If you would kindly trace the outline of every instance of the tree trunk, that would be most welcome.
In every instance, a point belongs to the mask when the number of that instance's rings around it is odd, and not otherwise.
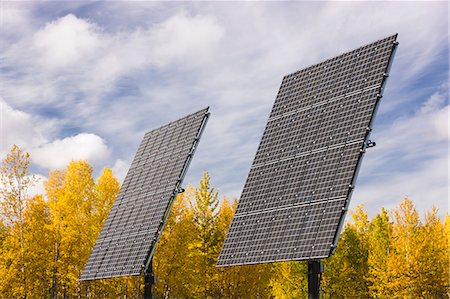
[[[55,251],[54,260],[55,264],[53,267],[52,274],[53,272],[52,279],[51,291],[50,295],[51,299],[56,299],[57,297],[57,275],[58,269],[56,265],[56,263],[59,259],[59,244],[57,243],[55,243]]]

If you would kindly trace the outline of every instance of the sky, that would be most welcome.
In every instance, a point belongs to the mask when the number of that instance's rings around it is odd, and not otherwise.
[[[144,2],[13,2],[0,1],[0,158],[4,158],[14,143],[31,154],[31,170],[40,180],[30,193],[43,192],[43,184],[51,170],[65,168],[71,160],[86,159],[93,165],[97,177],[105,166],[112,168],[115,175],[122,181],[145,132],[210,105],[211,116],[185,181],[196,185],[205,170],[210,173],[212,182],[222,197],[239,198],[283,76],[398,32],[399,45],[376,119],[371,137],[378,145],[367,151],[361,167],[350,207],[362,204],[372,217],[382,208],[394,208],[408,195],[422,216],[435,205],[442,217],[448,209],[449,195],[449,31],[447,2]]]

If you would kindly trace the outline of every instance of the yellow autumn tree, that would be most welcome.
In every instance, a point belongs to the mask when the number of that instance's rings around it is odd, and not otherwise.
[[[5,245],[4,243],[8,235],[7,229],[5,225],[4,226],[4,221],[2,217],[0,217],[0,278],[0,294],[2,294],[6,293],[7,289],[8,289],[6,285],[6,274],[8,269],[8,265],[6,262],[6,256]]]
[[[388,211],[382,208],[381,212],[370,222],[369,229],[369,248],[368,265],[369,269],[367,275],[368,282],[370,283],[369,288],[369,293],[372,298],[385,298],[392,297],[392,291],[388,286],[390,278],[387,272],[387,265],[392,245],[392,224],[389,218]]]
[[[120,189],[120,185],[110,168],[104,168],[96,183],[94,190],[95,194],[95,200],[93,201],[92,214],[95,217],[92,221],[94,226],[94,230],[99,234],[99,228],[101,228],[118,193]]]
[[[78,279],[94,242],[94,229],[90,224],[90,219],[94,197],[94,181],[92,177],[92,168],[86,161],[73,161],[68,166],[64,176],[64,181],[57,198],[56,207],[52,212],[55,226],[61,231],[56,234],[60,236],[59,245],[59,259],[56,261],[58,270],[57,281],[59,296],[67,297],[73,295],[81,293],[80,285]]]
[[[25,232],[24,236],[25,242],[26,259],[28,266],[28,287],[30,298],[48,298],[49,294],[51,275],[49,267],[52,261],[50,253],[53,245],[49,237],[52,233],[50,229],[50,212],[48,204],[40,194],[28,202],[25,212]]]
[[[158,281],[154,288],[154,292],[163,298],[187,298],[193,296],[192,287],[195,283],[195,270],[196,266],[192,258],[192,244],[195,237],[195,229],[192,210],[190,208],[190,201],[195,193],[195,188],[188,186],[185,192],[178,195],[176,198],[162,235],[157,245],[153,260],[154,271]]]
[[[111,169],[104,169],[96,184],[92,176],[93,168],[85,161],[72,161],[64,171],[52,171],[45,185],[46,193],[49,203],[51,219],[52,240],[53,244],[51,254],[52,258],[51,269],[52,277],[51,288],[51,298],[63,297],[81,296],[89,291],[87,284],[81,284],[78,279],[93,247],[109,210],[119,189],[119,184],[112,174]]]
[[[293,261],[291,262],[282,262],[274,264],[273,269],[274,274],[270,281],[270,284],[272,288],[272,293],[275,298],[285,299],[292,298],[301,298],[305,297],[308,291],[307,264],[306,262]]]
[[[325,265],[325,272],[323,276],[323,292],[325,298],[360,298],[367,297],[368,289],[368,284],[365,276],[368,270],[368,220],[367,213],[363,210],[362,206],[358,206],[352,214],[353,223],[347,223],[339,239],[337,249],[334,255],[324,261]]]
[[[25,212],[26,206],[29,200],[27,193],[28,188],[32,186],[35,182],[34,177],[29,175],[28,170],[30,161],[30,157],[28,153],[24,152],[15,144],[0,165],[0,202],[2,221],[5,226],[6,237],[2,245],[2,269],[0,285],[0,291],[11,298],[25,298],[29,295],[28,282],[28,273],[26,257],[25,224]]]
[[[447,212],[445,216],[445,220],[444,224],[447,242],[447,253],[450,257],[450,216],[448,212]],[[449,261],[449,265],[450,267],[450,263]],[[449,260],[450,262],[450,259]]]
[[[19,237],[20,232],[18,224],[13,226],[6,226],[5,232],[5,236],[2,242],[1,255],[0,282],[0,293],[5,298],[27,298],[28,292],[27,284],[29,279],[23,273],[22,269],[26,269],[28,265],[23,255],[22,254],[25,250],[25,243],[20,243]]]
[[[85,161],[72,161],[65,170],[53,170],[45,184],[45,196],[27,197],[27,191],[34,179],[28,174],[29,156],[15,146],[2,162],[0,192],[0,298],[139,298],[142,294],[143,277],[114,278],[81,283],[78,279],[119,189],[119,184],[109,168],[105,168],[96,182],[92,176],[93,168]],[[356,209],[341,235],[336,254],[327,260],[322,285],[323,298],[449,298],[450,215],[446,214],[444,223],[439,217],[437,209],[433,209],[421,220],[411,200],[407,198],[394,211],[383,210],[370,221],[362,206]],[[237,201],[218,200],[218,194],[211,185],[209,176],[206,172],[197,188],[191,187],[177,197],[155,253],[153,264],[158,281],[153,290],[156,298],[301,298],[307,296],[306,262],[290,262],[217,268],[215,265],[237,205]]]
[[[393,298],[414,298],[418,295],[417,288],[415,281],[418,275],[418,268],[417,259],[421,242],[420,237],[420,222],[419,215],[412,202],[409,198],[405,198],[396,210],[393,211],[394,222],[393,227],[393,235],[392,248],[387,265],[387,271],[389,278],[387,286],[391,289]]]
[[[167,223],[159,242],[153,260],[153,265],[158,281],[153,290],[156,296],[164,298],[252,298],[256,297],[267,298],[271,296],[269,282],[271,275],[271,265],[256,265],[237,267],[227,267],[217,268],[215,264],[233,216],[236,205],[236,200],[231,206],[227,199],[223,198],[219,206],[217,199],[218,195],[209,182],[209,176],[205,174],[198,188],[188,187],[185,192],[179,195],[176,199]]]
[[[90,250],[86,250],[87,255],[83,258],[84,262],[82,263],[83,267],[87,261],[87,258],[92,249],[114,201],[120,189],[120,185],[110,168],[105,167],[97,180],[93,189],[93,199],[91,203],[90,213],[87,220],[87,224],[90,228],[91,232],[89,236],[90,240],[88,246]],[[126,297],[132,296],[135,287],[134,278],[125,278],[120,278],[109,279],[89,281],[81,283],[81,290],[83,297],[90,298],[117,298],[121,296]]]
[[[270,283],[273,273],[273,264],[259,264],[257,265],[253,265],[235,266],[215,268],[218,279],[218,289],[216,290],[218,298],[268,298],[272,297],[272,287]],[[218,214],[219,238],[219,248],[221,248],[223,244],[237,206],[237,200],[232,201],[231,206],[227,199],[223,198]]]
[[[63,206],[59,203],[59,199],[63,192],[65,171],[53,170],[55,171],[50,172],[48,180],[44,183],[45,191],[51,215],[50,226],[51,233],[49,237],[52,243],[52,250],[50,251],[51,259],[49,266],[51,274],[50,293],[50,298],[55,299],[58,295],[58,290],[60,279],[60,274],[59,270],[61,266],[60,258],[61,254],[61,250],[62,236],[64,232],[63,222],[64,216]]]
[[[218,229],[218,216],[217,216],[219,201],[217,193],[210,183],[210,178],[209,173],[205,172],[200,182],[200,186],[195,191],[195,195],[192,204],[192,210],[195,229],[195,238],[192,245],[194,250],[191,258],[197,263],[195,281],[196,297],[209,298],[216,297],[218,291],[217,278],[215,268],[216,259],[220,250],[219,244],[220,240],[220,232]]]
[[[442,298],[449,292],[449,265],[450,261],[449,257],[446,232],[444,224],[437,215],[437,209],[433,207],[431,211],[427,213],[425,220],[418,233],[418,238],[420,241],[418,245],[418,250],[415,263],[417,264],[417,274],[414,281],[414,288],[416,291],[415,298]]]
[[[449,296],[449,261],[448,246],[445,225],[437,215],[437,209],[433,208],[426,216],[424,221],[421,222],[417,211],[409,198],[405,198],[397,209],[393,210],[394,220],[392,234],[392,244],[387,265],[387,271],[388,281],[387,286],[391,291],[390,298],[444,298]]]

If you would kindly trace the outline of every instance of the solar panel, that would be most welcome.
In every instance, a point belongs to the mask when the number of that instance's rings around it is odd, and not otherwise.
[[[165,219],[170,211],[171,205],[180,187],[183,178],[205,125],[209,114],[207,108],[168,124],[145,134],[124,181],[100,233],[86,265],[79,280],[89,280],[122,276],[140,275],[149,263],[164,225]]]
[[[367,143],[375,110],[378,104],[396,44],[396,35],[394,35],[286,76],[283,79],[240,199],[236,212],[217,262],[218,266],[240,265],[289,260],[308,260],[328,257],[334,249],[342,226],[359,165]]]

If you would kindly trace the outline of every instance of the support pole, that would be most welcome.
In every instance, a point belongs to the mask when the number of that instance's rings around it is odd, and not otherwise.
[[[320,299],[320,283],[322,274],[324,270],[324,266],[322,262],[317,260],[311,260],[313,261],[308,261],[308,299]]]
[[[153,274],[152,263],[152,258],[151,260],[147,269],[147,270],[144,275],[144,293],[143,298],[146,299],[152,299],[152,285],[154,284],[155,280],[155,278]]]

